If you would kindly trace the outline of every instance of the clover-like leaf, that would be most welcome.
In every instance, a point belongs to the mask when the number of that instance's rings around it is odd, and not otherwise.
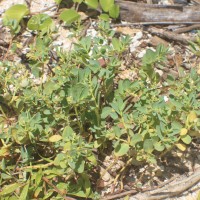
[[[6,21],[15,20],[16,20],[18,24],[19,24],[23,17],[29,13],[29,10],[27,6],[23,4],[17,4],[12,6],[7,10],[6,11],[3,16],[3,22],[5,23]]]
[[[80,15],[73,9],[67,9],[69,10],[64,10],[60,15],[60,17],[59,15],[60,20],[64,21],[65,23],[70,25],[71,24],[76,21],[80,18]]]
[[[119,9],[120,11],[119,5],[115,5],[117,4],[114,5],[110,8],[109,13],[110,17],[114,18],[115,19],[119,17]]]
[[[109,19],[109,15],[104,13],[100,15],[99,18],[100,19],[104,21],[108,21]]]
[[[111,9],[114,4],[114,0],[101,0],[99,1],[102,8],[104,12],[107,12]]]
[[[46,29],[47,30],[52,26],[53,22],[53,21],[49,15],[45,14],[39,14],[32,16],[28,22],[28,24],[27,25],[30,30],[42,30]]]
[[[85,4],[86,4],[90,7],[94,9],[97,9],[98,5],[99,5],[98,0],[85,0]]]

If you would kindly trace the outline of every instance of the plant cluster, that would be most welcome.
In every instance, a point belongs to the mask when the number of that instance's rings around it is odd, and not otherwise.
[[[114,31],[110,30],[109,23],[103,21],[99,22],[97,37],[88,36],[75,43],[71,51],[67,52],[53,46],[52,29],[47,29],[52,23],[48,16],[41,14],[30,19],[28,23],[28,28],[38,31],[38,35],[30,46],[30,50],[26,57],[27,65],[5,61],[0,63],[0,114],[1,127],[0,142],[1,148],[0,153],[1,187],[0,196],[2,200],[18,199],[22,200],[31,199],[64,199],[66,195],[87,198],[98,199],[99,195],[95,192],[96,180],[101,177],[98,172],[101,158],[105,155],[112,154],[116,162],[122,159],[126,165],[119,170],[115,182],[124,173],[128,166],[146,162],[156,164],[157,160],[173,148],[184,151],[194,138],[199,137],[200,122],[199,117],[199,109],[200,105],[199,98],[200,78],[197,70],[193,68],[188,75],[179,70],[180,76],[177,81],[171,74],[163,81],[156,69],[163,69],[167,61],[166,57],[170,50],[162,46],[158,46],[156,51],[148,50],[144,56],[140,67],[130,66],[137,74],[137,78],[133,81],[128,79],[119,80],[118,75],[125,62],[124,57],[128,52],[130,38],[126,36],[116,37]],[[18,20],[19,22],[27,12],[23,11]],[[52,51],[56,52],[57,58],[50,57]],[[83,1],[75,1],[79,4]],[[7,10],[6,16],[10,15]]]
[[[78,12],[79,7],[82,3],[88,6],[88,8],[97,10],[100,9],[104,12],[98,17],[101,19],[109,21],[109,17],[115,18],[114,19],[118,18],[119,14],[119,6],[115,4],[114,0],[72,0],[73,4],[75,5],[71,7],[73,8],[65,9],[59,14],[59,20],[62,20],[66,25],[70,25],[75,22],[79,24],[80,24],[81,20],[80,15]],[[29,8],[24,4],[15,4],[17,5],[12,6],[4,13],[3,17],[3,21],[4,25],[9,27],[13,35],[19,33],[21,29],[21,25],[25,26],[23,22],[23,18],[31,14]],[[42,31],[44,34],[50,31],[54,28],[54,23],[51,17],[47,14],[40,13],[34,15],[30,17],[27,24],[27,28],[30,30],[35,31]],[[55,0],[55,1],[58,5],[58,8],[62,1],[63,0]]]

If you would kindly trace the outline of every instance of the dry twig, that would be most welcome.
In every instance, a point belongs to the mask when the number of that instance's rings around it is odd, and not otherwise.
[[[153,27],[148,27],[146,30],[151,33],[151,34],[156,35],[162,38],[163,38],[177,42],[179,42],[183,44],[188,44],[190,40],[191,41],[195,41],[197,39],[194,37],[189,38],[181,35],[179,35],[175,33],[171,32],[161,29],[160,29]]]
[[[158,188],[154,190],[152,190],[149,188],[145,188],[141,190],[141,193],[135,194],[138,192],[138,191],[134,189],[134,190],[127,191],[119,194],[113,195],[108,196],[101,199],[102,200],[107,200],[116,199],[127,195],[136,194],[136,195],[132,197],[136,198],[138,200],[148,199],[149,200],[159,200],[176,196],[180,195],[182,193],[187,190],[200,181],[200,168],[198,168],[192,175],[188,177],[176,182],[175,184],[169,184],[169,181],[171,182],[173,180],[177,178],[178,177],[173,177],[173,178],[168,181],[163,183],[164,186],[160,188],[160,186],[156,187]]]

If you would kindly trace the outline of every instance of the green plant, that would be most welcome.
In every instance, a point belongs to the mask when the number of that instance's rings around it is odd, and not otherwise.
[[[21,25],[19,25],[24,16],[26,16],[28,13],[29,15],[29,11],[26,5],[21,4],[17,4],[11,7],[4,13],[3,18],[3,23],[4,25],[9,27],[11,31],[12,34],[14,35],[18,33],[19,33],[21,27],[19,26]]]
[[[190,46],[191,50],[195,55],[200,56],[200,31],[198,31],[197,37],[195,42],[190,42]]]
[[[115,4],[114,0],[77,0],[73,0],[73,1],[76,5],[76,9],[67,9],[63,11],[60,15],[60,19],[66,23],[66,24],[70,24],[79,20],[80,20],[80,16],[77,11],[80,4],[85,4],[90,8],[94,9],[98,9],[100,4],[100,6],[105,13],[101,15],[100,16],[101,19],[108,20],[109,18],[109,16],[115,19],[119,17],[119,6],[116,4]],[[61,0],[57,1],[57,0],[54,1],[58,4],[59,4],[63,1]],[[107,13],[109,14],[104,14]]]
[[[2,190],[0,194],[1,199],[62,199],[67,195],[95,199],[99,198],[95,191],[96,181],[99,176],[98,171],[99,159],[108,153],[113,155],[115,161],[122,159],[126,164],[119,171],[115,179],[115,183],[129,165],[133,165],[139,162],[147,162],[156,164],[157,159],[173,148],[178,147],[183,152],[194,137],[199,137],[200,122],[199,117],[199,111],[200,103],[198,99],[200,79],[195,69],[176,80],[170,75],[166,81],[162,81],[155,69],[164,67],[166,62],[166,56],[169,52],[167,48],[159,45],[155,51],[148,50],[142,60],[142,65],[139,69],[132,67],[138,74],[137,80],[132,81],[128,79],[119,80],[118,75],[124,62],[124,54],[129,48],[130,38],[122,36],[116,39],[114,31],[109,29],[109,22],[99,22],[98,30],[99,34],[94,38],[87,36],[73,45],[73,49],[69,52],[65,52],[61,49],[57,49],[58,60],[50,60],[49,53],[54,49],[50,32],[45,30],[45,34],[41,34],[46,18],[49,28],[51,24],[47,16],[39,15],[39,21],[30,25],[39,32],[33,44],[30,45],[30,51],[26,56],[28,64],[28,69],[25,65],[8,62],[1,62],[0,96],[1,120],[2,124],[0,137],[1,141],[0,159],[1,181]]]

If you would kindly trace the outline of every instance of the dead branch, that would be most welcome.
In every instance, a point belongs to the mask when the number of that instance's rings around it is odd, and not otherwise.
[[[200,29],[200,24],[196,24],[186,27],[181,28],[177,29],[179,30],[173,31],[178,34],[183,33],[189,32],[189,31],[197,29]]]
[[[120,15],[121,19],[132,23],[137,22],[183,22],[181,23],[188,22],[199,22],[200,24],[200,5],[191,6],[173,5],[166,5],[148,4],[136,3],[128,1],[116,0],[116,2],[120,7]]]
[[[148,27],[146,30],[151,33],[151,34],[156,35],[162,38],[169,39],[167,40],[172,40],[176,42],[179,42],[183,44],[188,44],[190,40],[191,41],[195,41],[196,39],[195,37],[191,37],[191,38],[181,35],[177,34],[173,32],[165,31],[167,30],[160,29],[153,27]]]

